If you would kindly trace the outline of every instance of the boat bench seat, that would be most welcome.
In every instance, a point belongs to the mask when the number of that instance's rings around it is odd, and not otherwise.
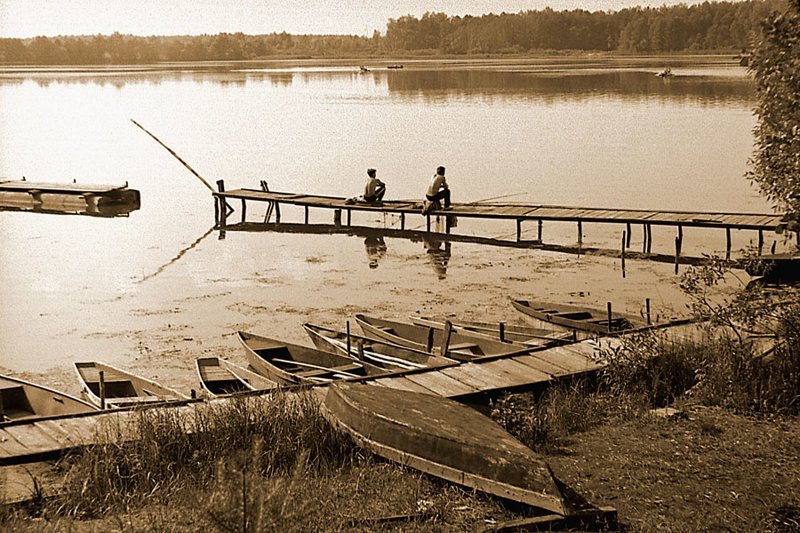
[[[327,369],[312,369],[298,372],[298,375],[309,378],[333,375],[341,372],[352,373],[362,368],[361,365],[353,364],[338,366]]]
[[[472,343],[458,343],[449,345],[448,350],[451,351],[471,351],[479,348],[478,344]]]

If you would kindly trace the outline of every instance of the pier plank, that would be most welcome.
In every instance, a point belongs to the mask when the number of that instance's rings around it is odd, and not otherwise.
[[[431,390],[441,396],[450,397],[473,394],[479,391],[479,390],[453,378],[436,371],[432,372],[428,372],[416,374],[410,374],[406,376],[408,380]]]
[[[436,394],[432,390],[409,380],[405,377],[401,376],[391,377],[379,378],[371,381],[377,384],[385,386],[385,387],[429,394]]]
[[[51,451],[57,451],[63,447],[60,442],[51,437],[44,431],[34,425],[21,424],[7,427],[5,429],[7,434],[11,436],[21,443],[33,453],[43,453]]]

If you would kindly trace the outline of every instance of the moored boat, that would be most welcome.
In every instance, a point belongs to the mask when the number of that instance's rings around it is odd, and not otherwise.
[[[447,398],[389,388],[342,382],[330,387],[324,400],[324,408],[331,417],[363,445],[378,455],[447,480],[492,494],[565,515],[570,512],[570,508],[548,466],[540,456],[515,439],[495,422],[474,410]]]
[[[276,387],[276,383],[258,374],[224,359],[216,357],[206,357],[196,359],[196,368],[202,389],[212,397],[221,395],[258,390],[264,390]]]
[[[444,329],[447,320],[456,328],[474,334],[485,336],[491,339],[501,341],[510,341],[537,346],[547,346],[572,342],[576,340],[573,335],[560,329],[556,331],[518,324],[496,323],[437,317],[409,316],[410,321],[418,326]]]
[[[186,395],[150,380],[104,363],[93,361],[89,362],[73,362],[84,392],[90,402],[102,408],[130,407],[155,403],[185,400],[189,399]]]
[[[306,323],[304,328],[312,341],[319,349],[345,355],[357,360],[363,360],[380,367],[387,371],[407,370],[453,363],[455,359],[439,356],[424,351],[350,333],[351,346],[348,353],[347,340],[347,333],[322,326]]]
[[[79,414],[98,410],[95,406],[78,398],[50,388],[6,375],[0,375],[0,424],[5,422],[63,415]]]
[[[513,307],[525,316],[541,322],[554,324],[569,329],[604,334],[614,333],[647,326],[645,321],[631,315],[625,315],[620,313],[612,312],[610,318],[608,312],[587,307],[564,304],[556,304],[527,300],[512,300]]]
[[[286,385],[291,385],[327,383],[339,379],[362,377],[370,373],[383,373],[382,369],[330,352],[277,340],[245,332],[240,331],[236,334],[245,350],[248,362],[255,371],[273,381]]]
[[[377,318],[358,314],[355,319],[366,337],[396,344],[406,347],[433,353],[441,353],[444,336],[444,331],[430,327],[424,327],[413,324]],[[536,348],[521,343],[511,342],[503,342],[462,330],[455,331],[451,332],[447,353],[448,357],[467,359],[487,355],[496,355],[512,353],[524,353]]]

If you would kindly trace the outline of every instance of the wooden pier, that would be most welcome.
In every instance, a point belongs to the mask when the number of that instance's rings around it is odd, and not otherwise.
[[[346,380],[377,386],[430,394],[473,403],[505,391],[518,391],[548,386],[559,381],[596,372],[603,367],[602,360],[597,357],[601,352],[619,346],[619,338],[602,338],[538,350],[524,355],[503,355],[482,357],[470,361]],[[0,423],[0,466],[29,463],[55,458],[70,450],[103,442],[103,437],[112,429],[120,442],[134,438],[132,423],[136,414],[136,410],[116,409],[96,413]],[[169,409],[177,416],[190,420],[195,411],[231,399],[221,398],[206,401],[192,400],[171,403],[154,409]],[[664,328],[664,334],[673,341],[690,337],[697,328],[694,324]],[[268,391],[242,394],[246,396],[258,396],[269,402]],[[325,389],[323,384],[313,389]]]
[[[260,190],[246,188],[226,191],[223,180],[219,180],[214,202],[217,226],[223,228],[227,225],[227,219],[233,212],[230,202],[237,200],[241,203],[241,222],[246,222],[247,202],[265,202],[267,206],[264,222],[269,222],[274,215],[275,223],[280,223],[282,205],[292,205],[304,208],[304,223],[309,224],[309,212],[311,208],[332,210],[334,224],[350,226],[353,211],[397,214],[400,218],[400,229],[405,230],[407,217],[421,217],[425,222],[426,232],[432,232],[432,217],[455,217],[513,221],[516,225],[516,242],[522,243],[523,223],[537,223],[537,238],[533,242],[542,242],[544,221],[569,222],[577,224],[578,244],[583,242],[583,223],[620,224],[625,226],[623,249],[629,247],[633,225],[641,226],[643,238],[642,253],[650,253],[652,248],[652,226],[668,226],[677,228],[675,243],[676,256],[680,256],[683,240],[683,229],[688,227],[721,229],[725,231],[727,243],[726,258],[730,259],[732,230],[757,230],[759,253],[763,247],[765,231],[774,232],[782,227],[782,216],[777,214],[755,213],[668,211],[636,209],[613,209],[572,206],[478,202],[453,204],[451,209],[434,211],[422,216],[422,200],[402,200],[384,201],[378,205],[363,203],[350,203],[346,198],[340,197],[269,191],[266,183],[262,181]],[[450,224],[446,223],[444,233],[450,233]],[[800,244],[800,231],[796,236]]]

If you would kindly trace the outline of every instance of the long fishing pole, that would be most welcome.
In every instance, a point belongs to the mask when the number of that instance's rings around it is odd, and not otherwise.
[[[132,123],[141,129],[156,141],[181,163],[211,191],[215,192],[212,186],[175,152],[149,131],[133,119],[130,119]]]

